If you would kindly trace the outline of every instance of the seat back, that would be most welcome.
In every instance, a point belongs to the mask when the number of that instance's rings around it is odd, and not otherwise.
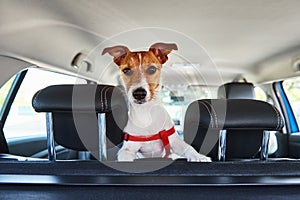
[[[227,153],[227,158],[248,158],[254,152],[259,152],[260,148],[260,144],[256,141],[261,141],[262,137],[261,130],[227,130],[227,146],[229,147]],[[222,85],[218,88],[218,98],[223,99],[256,99],[254,89],[254,84],[247,82],[244,78],[244,82],[232,82],[226,83]]]
[[[255,143],[262,149],[261,159],[267,159],[268,155],[268,149],[269,131],[278,131],[282,129],[283,125],[283,120],[278,110],[273,106],[265,102],[261,101],[245,99],[211,99],[209,100],[197,100],[190,104],[186,112],[184,128],[185,134],[185,140],[202,153],[210,156],[214,160],[225,160],[225,156],[227,159],[244,158],[252,158],[257,152],[256,147],[252,148],[252,144]],[[254,137],[253,141],[248,140],[244,143],[240,143],[240,137],[248,136],[245,138],[251,138],[252,134],[256,134],[257,132],[261,134],[260,138]],[[239,149],[242,149],[242,155],[235,148],[231,148],[230,142],[233,141],[239,145]],[[227,131],[232,133],[230,140],[227,136]]]
[[[32,104],[36,112],[46,112],[47,118],[48,149],[50,160],[55,160],[55,155],[54,142],[66,148],[78,151],[90,151],[94,157],[101,159],[107,158],[106,151],[108,147],[112,147],[122,142],[123,129],[127,122],[127,104],[123,94],[117,87],[105,85],[54,85],[41,90],[36,93],[33,98]],[[107,135],[108,140],[105,139]]]
[[[220,86],[218,89],[218,98],[225,99],[255,99],[254,85],[252,83],[244,82],[230,82]]]

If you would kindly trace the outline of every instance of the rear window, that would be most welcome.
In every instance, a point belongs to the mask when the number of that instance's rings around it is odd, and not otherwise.
[[[180,133],[178,134],[183,133],[183,129],[185,113],[189,104],[196,100],[201,99],[210,99],[217,98],[217,91],[218,87],[200,86],[179,86],[181,85],[174,87],[163,87],[161,93],[161,101],[170,115],[173,120],[175,124],[175,129]]]

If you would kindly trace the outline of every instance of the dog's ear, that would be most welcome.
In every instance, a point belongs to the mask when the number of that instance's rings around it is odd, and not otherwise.
[[[109,53],[112,57],[113,55],[114,61],[117,65],[120,65],[120,62],[122,58],[124,58],[129,51],[129,49],[125,46],[113,46],[115,47],[110,47],[106,48],[103,50],[101,55],[103,55],[107,53]]]
[[[177,45],[174,43],[156,43],[152,45],[151,46],[149,49],[150,52],[151,50],[163,65],[168,59],[167,55],[173,50],[178,50]]]

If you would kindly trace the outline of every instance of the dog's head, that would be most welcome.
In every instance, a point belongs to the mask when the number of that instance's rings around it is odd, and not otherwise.
[[[148,51],[131,52],[127,47],[123,46],[117,46],[105,48],[102,53],[102,55],[108,53],[113,56],[114,62],[119,68],[121,72],[121,76],[124,82],[127,92],[130,101],[137,104],[142,104],[152,100],[157,96],[157,92],[160,87],[160,77],[162,66],[168,59],[167,55],[173,50],[177,50],[177,44],[155,43],[150,47]]]

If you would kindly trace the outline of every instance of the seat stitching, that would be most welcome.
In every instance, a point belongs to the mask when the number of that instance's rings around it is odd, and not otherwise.
[[[275,129],[277,130],[279,126],[278,113],[274,107],[272,107],[276,114],[277,120],[277,124]]]
[[[211,123],[211,128],[214,128],[214,123],[213,116],[207,105],[203,102],[201,101],[198,102],[201,103],[203,106],[204,104],[204,106],[207,110],[211,118],[212,124]]]
[[[104,112],[106,110],[108,106],[106,105],[108,105],[107,98],[106,93],[107,95],[108,86],[106,86],[102,88],[101,94],[103,95],[103,99],[101,99],[101,102],[103,100],[103,105],[104,105],[102,109]]]
[[[282,123],[282,119],[281,121],[279,110],[278,112],[277,108],[274,108],[276,112],[277,116],[277,125],[276,130],[279,129],[279,128]]]
[[[204,106],[207,110],[212,120],[210,121],[212,121],[211,128],[214,128],[214,124],[213,126],[214,122],[213,116],[207,105],[202,101],[197,101],[201,104],[204,105]]]
[[[101,89],[100,94],[100,98],[101,108],[103,111],[105,104],[104,106],[103,92],[102,92],[105,87]]]
[[[217,113],[214,108],[210,103],[206,102],[203,102],[208,105],[212,108],[213,113],[215,117],[215,125],[217,129],[218,127],[218,122]]]
[[[105,92],[105,99],[106,109],[104,110],[108,110],[108,106],[109,108],[108,103],[108,99],[107,94],[110,88],[108,87],[110,86],[107,86]]]

